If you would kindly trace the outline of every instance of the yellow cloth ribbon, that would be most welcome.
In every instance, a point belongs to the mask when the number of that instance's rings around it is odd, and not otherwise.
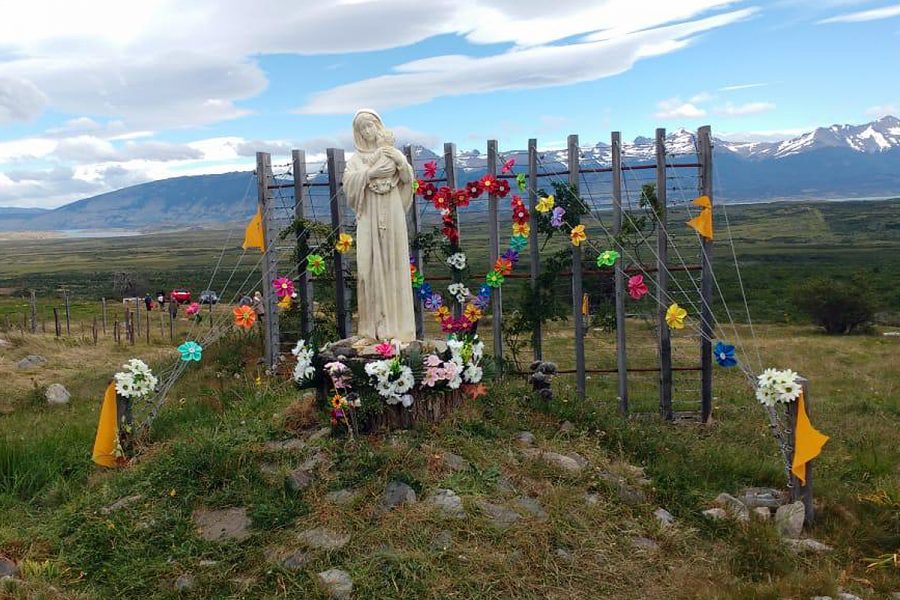
[[[106,389],[100,413],[98,427],[92,454],[93,461],[99,465],[107,467],[115,467],[119,463],[115,454],[118,443],[117,408],[115,383],[110,383]]]
[[[262,216],[259,206],[256,213],[247,226],[245,232],[245,237],[242,246],[244,250],[251,248],[259,248],[261,252],[265,252],[265,246],[262,222]]]
[[[803,394],[801,393],[797,400],[797,419],[795,428],[794,451],[793,462],[791,468],[792,473],[797,477],[803,486],[806,482],[806,464],[820,454],[822,448],[829,438],[814,428],[807,414]]]
[[[686,223],[695,230],[702,236],[709,240],[713,240],[713,231],[712,208],[711,202],[709,197],[704,195],[699,197],[691,202],[695,205],[701,207],[701,211],[699,215]]]

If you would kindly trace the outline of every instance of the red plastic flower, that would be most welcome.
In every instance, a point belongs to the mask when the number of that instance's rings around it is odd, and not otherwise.
[[[439,210],[448,210],[451,206],[451,189],[446,187],[441,187],[432,198],[433,205]]]
[[[432,160],[424,163],[424,173],[426,178],[435,178],[437,166],[437,162]]]
[[[477,180],[466,183],[466,190],[470,198],[479,198],[484,191],[482,181]]]
[[[458,244],[459,240],[459,232],[455,227],[451,227],[445,226],[442,230],[442,234],[447,238],[449,242],[454,245]]]
[[[503,173],[507,173],[511,171],[513,167],[516,163],[515,159],[510,159],[506,161],[505,162],[501,171]]]
[[[514,222],[522,224],[528,222],[530,218],[530,214],[527,208],[523,205],[517,205],[513,210],[512,218]]]
[[[504,179],[500,179],[495,181],[493,193],[501,198],[505,198],[510,190],[510,186],[508,181]]]
[[[521,196],[513,194],[510,204],[513,210],[519,207],[524,207],[524,203]]]
[[[506,276],[510,274],[513,269],[513,265],[511,260],[503,258],[498,258],[494,265],[494,270],[501,275]]]
[[[455,325],[454,319],[452,317],[448,317],[441,320],[441,328],[443,333],[453,333]]]
[[[480,181],[484,191],[490,194],[496,194],[496,188],[498,181],[495,176],[489,174],[485,174]]]
[[[427,200],[431,201],[437,192],[437,188],[431,183],[425,183],[420,185],[418,191],[421,196]]]
[[[464,188],[459,188],[461,189],[454,190],[452,196],[455,206],[461,208],[466,207],[470,204],[470,199],[468,191]]]

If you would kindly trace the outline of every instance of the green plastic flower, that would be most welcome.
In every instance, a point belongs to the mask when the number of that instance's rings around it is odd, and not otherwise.
[[[321,255],[315,254],[311,254],[307,256],[307,270],[314,275],[319,276],[325,272],[326,268],[324,259]]]
[[[614,250],[604,250],[597,258],[596,263],[598,267],[609,267],[614,265],[616,261],[620,256],[618,252]]]
[[[200,361],[202,356],[202,347],[197,343],[193,341],[188,341],[178,346],[177,350],[181,353],[181,360],[186,362],[191,361]]]
[[[490,287],[494,288],[498,288],[503,285],[504,280],[504,276],[495,271],[490,271],[486,276],[486,282]]]
[[[523,172],[516,175],[516,181],[518,188],[520,192],[526,192],[526,176]]]
[[[412,287],[418,289],[424,284],[425,280],[424,276],[421,272],[417,271],[411,276]]]
[[[509,247],[517,252],[522,252],[528,245],[528,239],[523,235],[514,235],[511,239]]]

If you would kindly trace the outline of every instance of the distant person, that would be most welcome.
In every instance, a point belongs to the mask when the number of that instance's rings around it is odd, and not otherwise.
[[[152,298],[148,292],[145,296],[144,299],[145,306],[147,311],[151,311],[152,310],[153,302]]]
[[[165,303],[165,297],[164,293],[160,292],[159,292],[157,296],[157,300],[159,307],[163,307]]]
[[[249,296],[245,295],[244,294],[239,301],[239,306],[252,306],[253,302],[252,298]]]
[[[253,309],[257,316],[257,320],[261,323],[264,318],[265,314],[265,308],[262,295],[258,290],[254,294],[253,300],[251,304],[251,308]]]

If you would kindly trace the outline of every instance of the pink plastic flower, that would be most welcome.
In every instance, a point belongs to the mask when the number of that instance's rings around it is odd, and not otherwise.
[[[636,275],[629,278],[627,286],[629,295],[633,300],[640,300],[643,296],[647,294],[649,290],[643,279],[643,275]]]
[[[196,302],[192,302],[186,309],[186,315],[191,316],[198,314],[200,310],[200,305]]]
[[[289,277],[280,277],[273,280],[273,285],[276,295],[281,298],[288,296],[292,296],[294,292],[294,283]]]
[[[385,359],[392,358],[395,354],[395,348],[393,344],[389,341],[385,341],[375,346],[375,350],[378,352],[381,357]]]

